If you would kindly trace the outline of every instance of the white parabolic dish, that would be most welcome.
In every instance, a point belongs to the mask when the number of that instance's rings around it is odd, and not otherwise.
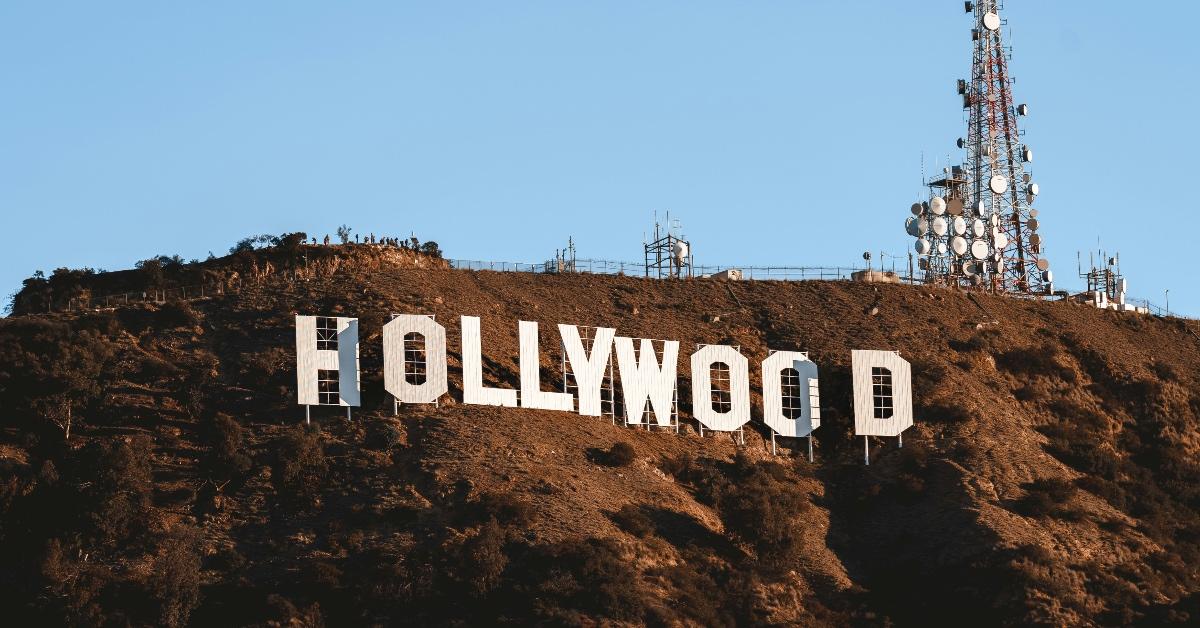
[[[955,236],[951,241],[951,248],[955,254],[961,256],[966,254],[968,249],[968,244],[965,238]]]
[[[962,217],[956,217],[953,221],[953,231],[955,234],[960,236],[966,234],[966,220]]]
[[[927,240],[923,239],[918,239],[915,244],[915,249],[917,253],[921,255],[925,255],[929,253],[930,249],[930,244]]]
[[[982,240],[975,240],[971,246],[971,253],[974,258],[978,260],[985,260],[988,256],[988,247],[986,242]]]
[[[940,216],[946,212],[946,202],[941,196],[934,196],[930,202],[930,208],[933,214]]]
[[[984,27],[991,31],[995,31],[999,29],[1001,25],[1001,21],[999,15],[993,12],[987,12],[983,18],[983,23]]]
[[[989,186],[993,193],[998,194],[1004,194],[1008,188],[1008,181],[1003,175],[994,175],[989,182]]]
[[[943,236],[947,233],[948,225],[946,220],[943,216],[938,216],[933,219],[932,226],[933,232],[938,236]]]

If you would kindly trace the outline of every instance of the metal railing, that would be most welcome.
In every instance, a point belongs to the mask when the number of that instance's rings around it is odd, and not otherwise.
[[[224,286],[217,284],[213,285],[201,285],[161,288],[101,296],[87,297],[71,297],[67,304],[66,311],[108,308],[131,304],[144,303],[162,304],[169,301],[201,299],[225,294]]]
[[[485,270],[501,272],[520,272],[554,274],[563,273],[621,274],[640,277],[647,276],[647,267],[645,263],[587,259],[578,259],[560,264],[554,261],[535,263],[448,259],[451,268],[461,270]],[[757,266],[717,265],[713,266],[693,266],[692,271],[695,278],[712,275],[729,270],[740,270],[744,279],[761,280],[850,280],[852,273],[865,269],[847,266],[843,267]],[[650,268],[649,276],[657,276],[658,268]]]

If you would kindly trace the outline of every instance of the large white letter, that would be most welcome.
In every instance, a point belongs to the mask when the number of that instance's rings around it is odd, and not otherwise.
[[[691,355],[693,410],[696,419],[709,429],[728,432],[735,431],[750,420],[749,380],[747,359],[732,347],[719,345],[706,345]],[[717,412],[713,405],[712,393],[711,366],[717,362],[726,364],[729,368],[729,376],[731,407],[728,412]]]
[[[431,317],[426,315],[400,314],[383,326],[384,388],[402,403],[432,403],[448,391],[446,351],[446,330]],[[406,376],[405,336],[411,333],[419,334],[422,338],[425,363],[425,380],[419,384],[410,382]]]
[[[803,353],[786,351],[779,351],[772,354],[762,363],[764,422],[778,434],[787,437],[798,437],[809,436],[820,424],[820,409],[817,366]],[[800,404],[800,414],[792,419],[784,414],[782,377],[785,369],[794,369],[798,375],[794,390],[788,391],[791,396],[797,397]]]
[[[542,391],[540,387],[540,369],[538,323],[534,322],[519,321],[521,407],[549,410],[571,411],[573,405],[572,396],[566,393]]]
[[[611,349],[615,330],[611,328],[595,328],[590,355],[584,347],[577,326],[560,324],[558,326],[568,360],[577,385],[579,404],[579,414],[586,416],[600,416],[602,410],[601,389],[606,369],[610,363]]]
[[[356,407],[360,405],[358,350],[358,320],[354,318],[305,316],[297,315],[296,320],[296,337],[298,404],[303,405],[335,405]]]
[[[678,341],[665,341],[662,365],[658,364],[652,341],[648,339],[640,339],[638,353],[635,357],[633,338],[616,337],[615,345],[627,419],[628,423],[642,423],[642,416],[647,400],[649,400],[657,423],[661,426],[671,426],[673,398],[677,383],[677,368],[679,345]]]
[[[517,407],[517,395],[515,390],[484,387],[482,381],[482,367],[480,318],[470,316],[461,316],[462,357],[463,365],[463,402],[467,404],[512,407]]]
[[[856,435],[871,436],[897,436],[913,424],[911,380],[911,366],[894,351],[867,351],[853,350],[852,355],[852,374]]]

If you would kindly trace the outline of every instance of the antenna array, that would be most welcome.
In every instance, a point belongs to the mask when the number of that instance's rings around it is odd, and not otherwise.
[[[1037,209],[1032,206],[1040,190],[1025,167],[1033,160],[1032,150],[1024,143],[1016,120],[1028,114],[1028,105],[1014,105],[1007,65],[1012,52],[1003,45],[1002,26],[997,0],[964,2],[966,12],[972,14],[975,22],[971,32],[974,49],[971,78],[957,81],[957,89],[967,115],[968,133],[956,143],[966,153],[961,166],[949,166],[927,183],[930,199],[911,206],[912,215],[905,224],[908,233],[917,238],[915,247],[925,282],[979,287],[998,292],[1047,294],[1053,291],[1053,275],[1044,256]]]

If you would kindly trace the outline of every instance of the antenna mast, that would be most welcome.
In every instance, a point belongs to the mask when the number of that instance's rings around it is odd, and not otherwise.
[[[916,248],[926,282],[987,288],[995,292],[1046,294],[1052,292],[1053,276],[1043,255],[1037,210],[1032,207],[1039,191],[1025,165],[1033,161],[1032,149],[1022,143],[1017,120],[1028,113],[1027,105],[1014,105],[1007,65],[1012,52],[1004,46],[998,0],[964,2],[966,12],[972,14],[973,65],[970,78],[958,81],[957,88],[967,115],[968,133],[956,143],[966,154],[962,165],[944,168],[944,175],[929,182],[931,201],[912,205],[913,216],[906,225],[909,234],[917,237]]]

